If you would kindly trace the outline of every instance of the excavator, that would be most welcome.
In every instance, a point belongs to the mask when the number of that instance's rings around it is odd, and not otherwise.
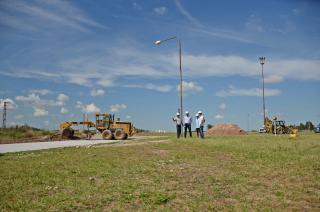
[[[135,133],[135,129],[132,123],[126,121],[114,120],[114,115],[107,113],[96,113],[95,116],[95,122],[89,121],[90,120],[85,120],[81,122],[64,122],[60,124],[60,132],[61,138],[66,139],[70,139],[74,138],[74,129],[70,128],[73,126],[84,126],[88,128],[88,129],[93,128],[94,128],[100,133],[101,133],[103,139],[110,140],[114,139],[119,140],[126,140],[129,136],[133,136]]]

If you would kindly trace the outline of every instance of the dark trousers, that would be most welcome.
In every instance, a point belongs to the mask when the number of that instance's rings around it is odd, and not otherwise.
[[[205,127],[201,126],[200,127],[200,136],[203,140],[204,138],[204,133],[203,128]]]
[[[197,138],[199,138],[200,134],[200,128],[196,128]]]
[[[176,125],[177,131],[177,138],[180,138],[181,132],[181,125]]]
[[[186,139],[187,131],[188,130],[189,130],[189,134],[191,138],[192,137],[191,126],[191,124],[185,124],[184,127],[184,136]]]

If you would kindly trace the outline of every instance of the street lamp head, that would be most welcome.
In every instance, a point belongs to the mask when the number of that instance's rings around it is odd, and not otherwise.
[[[263,65],[265,63],[265,59],[267,58],[264,57],[259,57],[260,64]]]
[[[153,43],[156,45],[160,45],[161,44],[161,40],[158,40]]]

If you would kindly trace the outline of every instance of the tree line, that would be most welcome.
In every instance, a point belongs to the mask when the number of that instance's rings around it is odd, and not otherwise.
[[[311,121],[306,121],[306,122],[305,124],[301,123],[298,125],[290,125],[291,128],[295,128],[299,130],[313,130],[315,126],[314,125]]]

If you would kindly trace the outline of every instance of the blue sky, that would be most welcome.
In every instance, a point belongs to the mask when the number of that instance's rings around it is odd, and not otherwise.
[[[178,40],[171,40],[158,46],[153,45],[155,40],[176,36],[182,40],[182,52],[184,107],[194,115],[199,109],[205,113],[207,124],[228,123],[235,123],[244,129],[257,129],[262,125],[261,66],[257,60],[261,55],[267,58],[264,66],[266,86],[266,105],[268,117],[277,116],[291,124],[296,124],[310,120],[315,123],[320,122],[319,99],[320,63],[320,4],[316,1],[273,0],[260,2],[247,0],[243,1],[214,1],[166,0],[143,1],[117,0],[95,1],[31,0],[27,1],[1,0],[0,8],[0,99],[12,102],[8,114],[8,124],[13,125],[27,123],[37,127],[55,129],[61,121],[72,120],[82,120],[82,113],[88,113],[91,118],[94,112],[113,112],[122,119],[133,121],[137,127],[152,130],[175,130],[170,118],[176,113],[179,103]]]

